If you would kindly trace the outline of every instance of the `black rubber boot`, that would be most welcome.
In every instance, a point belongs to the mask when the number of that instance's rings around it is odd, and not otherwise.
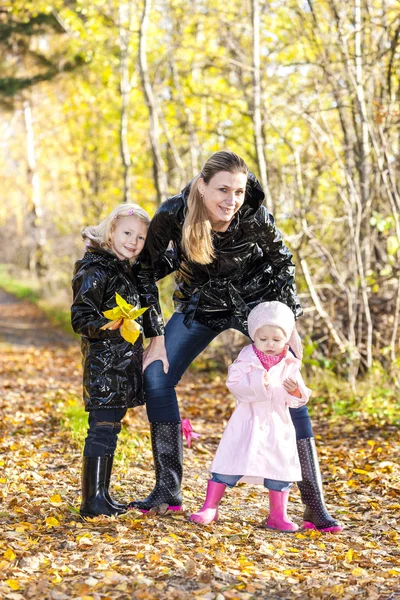
[[[106,469],[105,487],[105,491],[104,495],[108,502],[110,504],[114,507],[120,510],[126,510],[127,506],[128,505],[118,502],[112,498],[109,492],[110,483],[113,465],[114,455],[108,455],[107,457],[108,459]]]
[[[156,484],[153,490],[147,498],[142,501],[132,501],[127,508],[136,508],[144,512],[155,509],[159,512],[163,512],[169,510],[181,510],[182,500],[181,490],[183,455],[183,450],[181,422],[150,423],[151,438],[156,480]]]
[[[297,440],[297,446],[301,467],[303,480],[297,483],[301,493],[301,498],[305,507],[303,527],[307,529],[316,529],[320,531],[333,533],[342,531],[342,525],[330,515],[325,504],[322,486],[322,482],[315,442],[314,438],[308,438]]]
[[[114,516],[127,512],[111,505],[108,501],[105,495],[105,485],[107,470],[108,457],[83,457],[82,478],[82,501],[80,509],[80,515],[84,517],[92,517],[101,515]]]

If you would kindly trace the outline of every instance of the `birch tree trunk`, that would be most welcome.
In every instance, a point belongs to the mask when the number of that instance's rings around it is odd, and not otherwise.
[[[140,22],[139,35],[139,69],[146,102],[149,110],[150,126],[149,131],[153,162],[153,170],[157,194],[158,203],[160,204],[168,197],[168,184],[166,174],[164,161],[162,157],[161,146],[159,136],[159,126],[158,107],[151,83],[148,69],[147,56],[147,35],[152,3],[151,0],[144,0],[143,10]]]
[[[120,123],[120,151],[123,168],[123,202],[131,202],[131,171],[132,165],[128,138],[129,126],[129,103],[132,86],[130,79],[129,68],[129,48],[131,36],[131,26],[132,2],[127,3],[122,3],[119,7],[119,34],[120,56],[120,88],[121,100]]]
[[[262,121],[262,93],[260,63],[260,7],[259,0],[252,0],[251,6],[252,8],[252,17],[253,51],[252,55],[253,65],[253,117],[254,137],[257,159],[260,181],[265,193],[265,204],[271,210],[272,203],[268,180],[267,169],[267,163],[265,153],[265,139]]]
[[[23,105],[24,122],[26,134],[27,166],[28,198],[28,224],[33,246],[30,256],[30,270],[34,272],[40,279],[45,275],[46,269],[45,249],[46,241],[46,232],[43,221],[43,212],[41,200],[40,183],[37,167],[35,148],[35,138],[31,104],[26,100]]]

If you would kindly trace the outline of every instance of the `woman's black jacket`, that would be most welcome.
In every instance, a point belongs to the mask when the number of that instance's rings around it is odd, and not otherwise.
[[[155,308],[147,317],[147,329],[153,336],[164,334],[157,289],[152,271],[166,262],[166,248],[173,248],[169,262],[169,272],[175,271],[176,287],[173,298],[177,310],[185,314],[185,323],[189,328],[194,319],[216,331],[223,331],[234,317],[243,330],[247,331],[247,316],[250,310],[263,301],[279,300],[291,308],[297,318],[302,312],[295,284],[295,269],[290,252],[283,242],[281,234],[275,226],[273,217],[262,204],[264,196],[261,186],[253,174],[249,174],[245,200],[226,232],[215,233],[213,237],[215,257],[211,264],[203,265],[189,261],[181,247],[181,233],[185,215],[190,184],[180,194],[169,199],[162,204],[154,215],[148,233],[140,271],[138,273],[146,304]]]
[[[121,261],[114,255],[102,249],[90,249],[81,260],[76,262],[72,284],[73,290],[73,303],[71,309],[71,320],[74,331],[82,336],[83,378],[83,396],[86,410],[102,408],[128,408],[143,404],[142,365],[142,355],[143,347],[141,335],[133,345],[123,339],[119,331],[100,330],[109,320],[101,313],[116,306],[115,295],[117,291],[131,305],[141,305],[136,278],[136,265],[132,268],[128,261]],[[141,323],[141,317],[137,321]]]

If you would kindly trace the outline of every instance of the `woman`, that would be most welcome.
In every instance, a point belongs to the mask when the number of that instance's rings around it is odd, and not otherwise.
[[[187,368],[221,331],[234,328],[247,335],[247,315],[259,302],[278,300],[290,307],[296,318],[302,313],[294,281],[295,270],[291,255],[274,224],[274,219],[263,205],[264,194],[260,185],[241,158],[232,152],[215,152],[206,163],[201,172],[182,192],[163,203],[154,216],[150,226],[146,242],[147,257],[139,274],[149,310],[144,316],[147,331],[152,330],[153,337],[145,353],[144,369],[146,404],[150,427],[156,478],[155,488],[145,500],[131,502],[130,506],[144,511],[167,504],[172,511],[181,509],[182,451],[181,424],[175,388]],[[304,520],[321,531],[338,530],[340,524],[329,515],[324,502],[321,479],[312,428],[307,406],[290,410],[295,429],[303,479],[299,486],[305,509]],[[177,286],[174,293],[175,312],[164,329],[153,272],[162,261],[165,266],[166,249],[174,248],[169,271],[176,271]]]

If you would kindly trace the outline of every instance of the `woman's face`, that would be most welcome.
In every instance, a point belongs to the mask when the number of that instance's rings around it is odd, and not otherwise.
[[[220,171],[210,179],[208,185],[203,178],[199,178],[199,190],[203,198],[204,204],[214,231],[225,231],[228,227],[233,217],[243,204],[244,200],[247,180],[247,175],[243,173],[232,173],[225,171]]]

